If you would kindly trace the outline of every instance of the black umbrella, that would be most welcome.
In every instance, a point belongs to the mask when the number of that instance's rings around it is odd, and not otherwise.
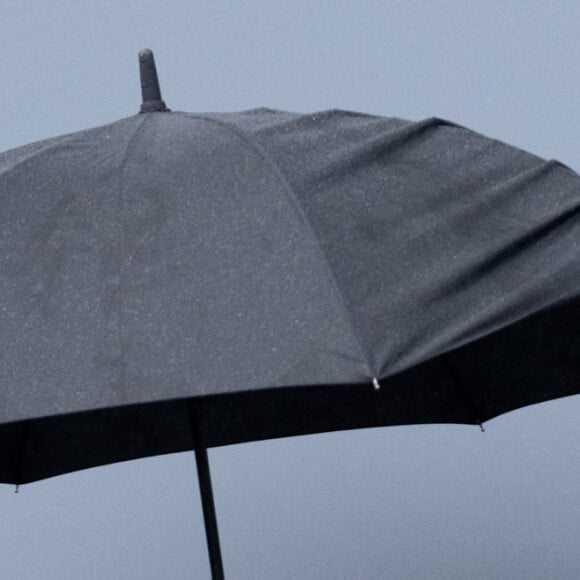
[[[558,162],[544,160],[439,118],[416,122],[336,110],[304,115],[267,109],[201,114],[169,112],[161,99],[151,51],[140,54],[144,103],[140,114],[100,127],[29,145],[0,155],[0,481],[21,484],[84,468],[146,456],[195,449],[214,579],[223,577],[206,448],[240,442],[342,429],[418,423],[479,423],[521,406],[577,393],[580,386],[580,176]]]

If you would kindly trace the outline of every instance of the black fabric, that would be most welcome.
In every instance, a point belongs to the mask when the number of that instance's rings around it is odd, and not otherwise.
[[[208,446],[349,428],[431,422],[477,423],[522,406],[580,392],[580,224],[580,178],[571,170],[439,119],[412,122],[337,111],[303,115],[260,109],[232,114],[151,113],[6,152],[0,158],[0,481],[22,483],[100,464],[192,448],[187,400],[195,396],[202,419],[201,432]]]

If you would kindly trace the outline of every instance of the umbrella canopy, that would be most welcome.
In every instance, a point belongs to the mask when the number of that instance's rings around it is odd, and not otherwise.
[[[418,122],[336,110],[304,115],[262,108],[235,113],[169,113],[154,83],[145,83],[142,113],[108,125],[36,143],[0,154],[0,482],[24,483],[83,468],[145,456],[240,442],[333,430],[399,424],[445,422],[476,424],[519,407],[580,391],[580,176],[571,170],[436,117]]]
[[[353,427],[432,422],[478,423],[517,407],[577,392],[580,382],[578,351],[580,294],[580,177],[570,170],[437,118],[414,122],[335,110],[307,115],[260,109],[231,114],[145,113],[105,126],[11,150],[0,157],[0,401],[0,481],[25,482],[97,464],[189,448],[191,436],[184,398],[201,397],[203,437],[208,446]],[[13,452],[25,421],[30,419],[25,449]]]

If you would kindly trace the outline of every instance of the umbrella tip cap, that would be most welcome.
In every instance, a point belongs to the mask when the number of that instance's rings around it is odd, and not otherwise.
[[[139,57],[140,61],[141,61],[149,59],[153,59],[153,53],[151,49],[144,49],[139,52]]]
[[[140,113],[159,112],[164,112],[169,111],[161,97],[161,93],[157,73],[153,52],[149,49],[144,49],[139,52],[140,76],[143,102],[141,106]]]

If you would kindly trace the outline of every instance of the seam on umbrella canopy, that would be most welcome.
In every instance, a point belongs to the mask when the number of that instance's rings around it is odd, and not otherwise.
[[[372,368],[371,357],[365,348],[360,337],[356,332],[351,316],[346,306],[346,302],[323,248],[298,198],[293,189],[285,178],[277,163],[267,153],[249,134],[244,132],[238,127],[224,121],[195,114],[187,114],[186,118],[202,120],[219,126],[228,130],[249,145],[255,153],[259,155],[270,171],[278,180],[287,194],[298,216],[306,227],[322,259],[324,266],[328,273],[331,285],[339,302],[341,310],[368,369],[369,380],[376,376],[378,371]]]
[[[133,133],[126,143],[125,148],[121,161],[119,165],[119,172],[123,173],[126,167],[129,155],[135,147],[136,142],[137,138],[141,133],[145,125],[150,118],[152,113],[146,113],[140,115],[137,119],[138,123]]]
[[[0,160],[5,157],[9,157],[15,153],[19,158],[13,161],[7,161],[6,166],[0,166],[0,177],[4,172],[9,172],[29,162],[34,160],[37,156],[57,150],[68,143],[77,139],[84,134],[89,134],[97,130],[102,130],[113,127],[132,120],[137,116],[133,115],[96,127],[92,127],[72,132],[65,135],[50,137],[12,148],[5,151],[0,151]],[[30,151],[22,158],[18,154],[26,150]]]
[[[0,165],[0,177],[5,173],[9,173],[15,169],[25,165],[40,155],[52,152],[59,149],[69,141],[74,141],[81,134],[94,129],[88,129],[69,134],[64,137],[55,137],[35,142],[31,144],[19,147],[6,151],[0,153],[1,157],[8,156],[12,153],[17,153],[24,149],[28,148],[32,151],[23,157],[19,157],[13,161],[8,161],[5,167]]]
[[[125,328],[124,308],[118,307],[119,320],[117,328],[117,346],[121,363],[119,366],[119,377],[117,383],[117,387],[125,393],[127,359],[124,346],[125,342],[122,335]],[[119,188],[117,202],[117,215],[120,231],[119,238],[120,256],[127,256],[126,245],[126,224],[124,220],[124,194],[128,187],[128,183],[125,183],[123,187]],[[118,170],[120,175],[125,174],[126,167],[130,152],[134,149],[139,135],[141,135],[144,127],[150,117],[151,113],[142,114],[138,124],[133,134],[127,142]],[[124,286],[125,288],[123,270],[124,261],[120,258],[119,263],[119,282],[117,294],[118,305],[120,306],[123,302]]]

